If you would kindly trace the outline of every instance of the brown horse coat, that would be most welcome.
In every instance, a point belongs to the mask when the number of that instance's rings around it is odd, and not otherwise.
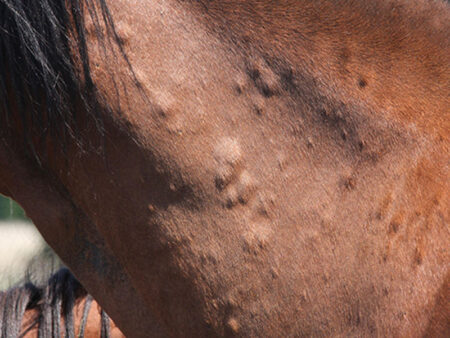
[[[63,152],[56,139],[48,138],[47,157],[40,169],[25,152],[18,137],[4,136],[0,141],[0,191],[20,202],[46,239],[127,335],[135,337],[231,335],[254,336],[399,336],[448,335],[449,243],[449,166],[450,8],[444,1],[175,1],[139,1],[109,0],[119,44],[100,44],[94,18],[85,12],[90,72],[103,108],[98,111],[104,133],[80,109],[76,139],[90,145],[84,149],[70,141]]]

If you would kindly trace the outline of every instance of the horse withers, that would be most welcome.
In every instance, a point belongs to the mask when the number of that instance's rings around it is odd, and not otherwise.
[[[124,337],[118,328],[111,321],[109,317],[83,288],[67,268],[62,268],[51,277],[46,286],[37,286],[30,282],[20,286],[14,287],[4,292],[0,292],[0,337],[5,338],[21,337],[25,338],[42,337],[49,337],[110,338],[119,338]]]

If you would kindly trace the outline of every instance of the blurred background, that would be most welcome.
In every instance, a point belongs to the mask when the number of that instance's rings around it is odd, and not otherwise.
[[[10,199],[0,195],[0,291],[4,290],[15,285],[28,281],[40,284],[45,282],[53,271],[59,268],[61,264],[58,258],[45,242],[33,224],[26,216],[22,208],[16,203]]]

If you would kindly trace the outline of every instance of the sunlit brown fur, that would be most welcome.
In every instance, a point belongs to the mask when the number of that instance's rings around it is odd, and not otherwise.
[[[128,337],[170,336],[404,336],[448,336],[449,212],[449,168],[450,8],[445,1],[175,1],[108,1],[117,30],[140,86],[116,49],[105,51],[96,41],[91,24],[88,44],[94,81],[113,109],[113,114],[103,114],[105,133],[104,138],[87,121],[80,136],[104,147],[105,152],[83,151],[73,144],[64,156],[55,146],[44,169],[39,169],[19,153],[14,153],[11,139],[0,140],[0,192],[12,197],[22,205],[47,240]]]

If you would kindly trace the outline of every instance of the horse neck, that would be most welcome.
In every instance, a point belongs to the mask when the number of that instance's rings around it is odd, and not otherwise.
[[[211,29],[222,36],[227,36],[244,53],[251,64],[258,53],[280,86],[287,87],[298,93],[308,86],[310,91],[316,90],[324,97],[349,106],[355,106],[358,111],[368,115],[376,113],[378,119],[410,124],[427,133],[437,133],[440,137],[444,136],[449,123],[443,123],[443,115],[448,111],[448,99],[442,97],[442,92],[448,90],[449,80],[448,57],[450,53],[448,3],[398,0],[394,1],[297,1],[269,2],[256,0],[246,1],[211,1],[202,6],[197,2],[191,3],[202,16],[201,20]],[[304,78],[311,78],[311,83],[303,83]],[[302,95],[298,95],[297,99],[302,99]]]

